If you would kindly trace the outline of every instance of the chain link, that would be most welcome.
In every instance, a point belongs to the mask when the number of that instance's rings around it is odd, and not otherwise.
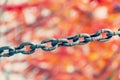
[[[62,46],[67,46],[69,47],[77,45],[84,45],[90,42],[95,41],[103,42],[107,41],[113,37],[114,36],[118,35],[120,38],[120,29],[117,30],[119,31],[114,32],[109,29],[102,29],[98,31],[94,34],[78,34],[73,36],[65,37],[67,38],[57,39],[47,39],[40,42],[42,43],[38,44],[34,44],[30,42],[25,42],[19,45],[18,47],[12,48],[10,46],[6,46],[0,47],[0,57],[9,57],[14,55],[15,54],[19,53],[26,54],[30,54],[34,53],[36,49],[40,48],[45,51],[50,51],[54,50],[59,47]],[[29,46],[29,50],[26,50],[25,47],[26,47]],[[50,42],[50,46],[48,45]]]

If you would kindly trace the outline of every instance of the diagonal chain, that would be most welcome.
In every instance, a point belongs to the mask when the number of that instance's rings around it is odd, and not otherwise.
[[[90,42],[95,41],[103,42],[107,41],[113,37],[114,36],[119,36],[120,38],[120,29],[117,29],[119,30],[114,32],[109,29],[102,29],[93,34],[86,34],[82,33],[84,34],[79,34],[72,36],[67,37],[62,39],[55,39],[51,38],[53,39],[47,39],[40,42],[42,43],[38,44],[34,44],[30,42],[24,42],[17,47],[13,48],[9,47],[11,46],[6,46],[0,47],[0,57],[9,57],[14,55],[15,54],[19,53],[26,54],[30,54],[34,53],[36,49],[40,48],[45,51],[50,51],[54,50],[59,47],[62,46],[67,46],[69,47],[77,45],[84,45]],[[26,50],[25,47],[26,47],[29,46],[30,50]],[[48,43],[50,43],[50,46],[48,46]]]

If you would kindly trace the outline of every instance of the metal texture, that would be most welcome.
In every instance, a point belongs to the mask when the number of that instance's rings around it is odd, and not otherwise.
[[[114,36],[119,36],[120,38],[120,29],[117,29],[119,30],[114,32],[109,29],[102,29],[98,31],[94,34],[79,34],[72,36],[67,37],[62,39],[47,39],[40,42],[42,43],[38,44],[34,44],[30,42],[25,42],[19,45],[18,47],[12,48],[10,46],[6,46],[0,47],[0,57],[9,57],[14,55],[15,54],[19,53],[26,54],[30,54],[34,53],[36,49],[40,48],[45,51],[51,51],[61,46],[67,46],[69,47],[77,45],[84,45],[90,42],[95,41],[103,42],[107,41],[113,37]],[[25,49],[26,46],[29,46],[30,49],[28,50]],[[48,45],[50,42],[50,46]],[[72,39],[72,43],[71,41]],[[81,40],[82,39],[84,40]]]

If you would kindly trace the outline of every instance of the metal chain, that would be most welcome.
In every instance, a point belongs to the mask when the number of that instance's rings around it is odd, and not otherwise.
[[[120,38],[120,29],[117,30],[119,31],[114,32],[109,29],[102,29],[98,31],[94,34],[78,34],[74,36],[70,36],[62,39],[47,39],[40,42],[42,43],[38,44],[34,44],[30,42],[25,42],[19,45],[18,47],[12,48],[10,46],[6,46],[0,47],[0,57],[9,57],[14,55],[15,54],[19,53],[26,54],[30,54],[34,53],[36,49],[40,48],[45,51],[51,51],[61,46],[67,46],[69,47],[77,45],[84,45],[90,42],[95,41],[103,42],[107,41],[113,37],[114,36],[118,35]],[[25,50],[26,45],[27,46],[29,46],[30,50]],[[48,46],[48,43],[52,44],[50,45],[52,46]],[[72,39],[72,43],[71,41]],[[84,40],[81,40],[82,39]]]

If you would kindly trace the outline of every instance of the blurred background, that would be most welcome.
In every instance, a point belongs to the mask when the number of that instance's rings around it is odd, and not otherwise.
[[[120,0],[0,0],[0,47],[5,46],[9,46],[13,47],[17,46],[26,41],[31,42],[39,45],[41,41],[48,38],[63,38],[74,35],[82,33],[86,33],[91,34],[101,29],[107,28],[113,31],[117,31],[120,26]],[[0,80],[120,80],[120,41],[118,35],[106,42],[99,42],[95,41],[85,45],[76,46],[72,47],[62,47],[58,48],[53,51],[44,51],[40,49],[36,50],[34,53],[29,55],[19,54],[9,57],[0,57]]]

